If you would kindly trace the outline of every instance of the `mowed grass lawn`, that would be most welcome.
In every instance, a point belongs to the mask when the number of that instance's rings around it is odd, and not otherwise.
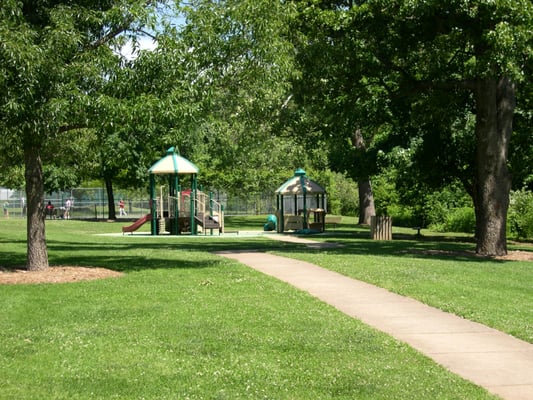
[[[450,373],[407,346],[343,314],[307,294],[235,262],[213,255],[211,251],[224,250],[257,249],[310,260],[316,263],[423,300],[464,315],[484,319],[488,325],[509,321],[508,331],[531,342],[532,300],[532,268],[528,262],[495,262],[457,257],[428,255],[420,250],[442,247],[459,250],[473,246],[469,243],[407,240],[374,243],[356,228],[338,229],[333,236],[314,236],[315,239],[341,242],[345,247],[318,251],[261,237],[194,237],[106,236],[102,234],[120,231],[121,223],[66,221],[46,221],[50,264],[103,267],[124,272],[124,277],[74,283],[0,286],[0,399],[425,399],[493,399],[486,391]],[[19,266],[25,263],[25,220],[0,220],[0,267]],[[475,296],[475,292],[495,292]]]

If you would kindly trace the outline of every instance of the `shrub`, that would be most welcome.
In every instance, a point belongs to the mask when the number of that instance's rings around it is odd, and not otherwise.
[[[344,174],[330,172],[327,175],[324,173],[320,174],[321,182],[326,182],[326,187],[328,199],[328,212],[332,214],[338,214],[348,216],[357,216],[358,214],[359,201],[357,184],[350,178],[345,176]]]
[[[474,233],[476,224],[474,208],[470,207],[461,207],[450,210],[446,218],[444,226],[446,232],[455,232]]]
[[[420,224],[418,216],[417,218],[413,212],[413,208],[406,207],[399,205],[390,205],[387,211],[388,215],[392,216],[394,226],[410,227],[417,226]]]
[[[471,199],[459,183],[454,183],[438,191],[426,195],[424,205],[424,213],[427,223],[434,229],[441,231],[446,231],[448,225],[456,225],[449,219],[462,218],[458,215],[452,216],[456,209],[472,209],[473,213],[472,203]],[[465,211],[458,211],[459,214],[468,212]],[[465,213],[464,217],[469,218]]]
[[[533,193],[524,189],[523,190],[511,192],[510,201],[510,206],[508,214],[508,227],[512,235],[516,236],[517,239],[533,238]]]

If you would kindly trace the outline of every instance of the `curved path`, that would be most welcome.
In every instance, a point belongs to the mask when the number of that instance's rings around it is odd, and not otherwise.
[[[219,252],[215,254],[236,260],[266,274],[286,282],[305,291],[351,316],[408,344],[451,371],[501,397],[510,400],[533,400],[533,345],[501,332],[425,305],[415,300],[392,293],[384,289],[353,279],[306,262],[264,253],[249,251],[241,252]],[[271,238],[301,243],[315,248],[323,245],[318,242],[296,237],[276,235]],[[325,245],[331,247],[331,243]]]

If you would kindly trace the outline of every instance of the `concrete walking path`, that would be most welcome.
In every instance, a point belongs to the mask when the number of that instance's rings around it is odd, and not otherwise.
[[[217,254],[240,262],[268,275],[275,277],[305,291],[351,316],[408,344],[451,371],[501,397],[510,400],[533,400],[533,345],[496,330],[425,305],[415,300],[392,293],[384,289],[353,279],[306,262],[261,252],[246,251],[240,252],[217,252]],[[305,244],[311,247],[320,246],[319,242],[294,237],[282,236],[278,239]],[[331,247],[331,243],[325,245]]]

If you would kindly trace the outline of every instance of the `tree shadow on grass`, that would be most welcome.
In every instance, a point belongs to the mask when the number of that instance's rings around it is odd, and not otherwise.
[[[49,241],[48,248],[50,264],[57,265],[91,266],[101,267],[123,272],[153,269],[187,269],[210,268],[225,264],[228,261],[211,253],[219,251],[228,250],[242,251],[246,250],[263,251],[286,249],[286,243],[268,240],[260,240],[249,238],[238,240],[205,239],[201,238],[196,239],[166,238],[161,241],[147,237],[146,239],[138,238],[121,242],[119,238],[102,244],[98,242],[72,243],[60,241]]]
[[[225,265],[228,261],[213,254],[220,251],[251,251],[284,253],[288,255],[305,252],[319,254],[325,252],[334,255],[357,255],[389,257],[422,258],[474,262],[499,260],[480,258],[473,253],[474,245],[470,238],[453,239],[438,237],[423,237],[395,235],[391,241],[378,241],[369,239],[368,232],[346,232],[340,231],[314,235],[299,236],[316,241],[318,245],[310,246],[300,243],[292,243],[269,239],[268,236],[248,237],[244,236],[231,238],[203,236],[193,237],[188,236],[142,237],[119,236],[106,238],[99,237],[93,241],[66,241],[49,239],[47,242],[50,265],[100,267],[122,272],[156,269],[188,269],[209,268]],[[26,262],[26,252],[1,252],[0,266],[21,268]],[[13,240],[8,243],[17,248],[26,245],[25,241]],[[328,247],[321,247],[319,243],[325,243]]]
[[[319,254],[325,252],[334,255],[348,255],[371,256],[402,258],[421,258],[425,259],[467,262],[505,262],[505,260],[489,257],[478,256],[475,252],[475,241],[468,237],[451,237],[433,236],[417,237],[416,235],[394,234],[392,240],[373,240],[366,235],[358,234],[354,235],[346,234],[315,235],[316,240],[323,242],[327,246],[314,245],[286,248],[285,252],[289,253],[293,252],[298,253],[302,252]],[[314,239],[311,234],[308,239]]]

